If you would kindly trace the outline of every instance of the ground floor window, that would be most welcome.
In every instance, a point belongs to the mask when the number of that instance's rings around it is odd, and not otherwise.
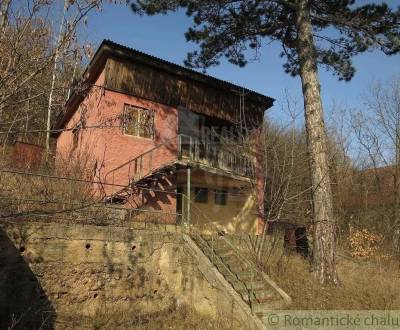
[[[227,203],[227,191],[225,190],[220,190],[216,189],[214,193],[215,193],[214,199],[214,203],[217,205],[226,205]]]
[[[195,190],[195,196],[194,198],[195,202],[200,203],[208,203],[208,188],[198,187],[196,187]]]

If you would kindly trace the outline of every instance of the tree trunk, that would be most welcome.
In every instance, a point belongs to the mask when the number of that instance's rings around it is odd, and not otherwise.
[[[8,13],[11,2],[11,0],[3,0],[5,1],[1,4],[0,5],[0,31],[3,32],[8,22]]]
[[[393,248],[396,256],[400,256],[400,113],[396,111],[395,139],[395,151],[394,186],[394,214],[393,235]]]
[[[68,0],[64,0],[64,4],[61,22],[60,21],[59,31],[55,50],[54,61],[51,84],[48,102],[47,116],[46,133],[46,157],[48,157],[50,150],[50,140],[51,118],[52,112],[53,94],[55,89],[55,85],[57,72],[57,64],[58,60],[61,50],[61,45],[62,35],[64,24],[66,13],[68,9],[69,2]]]
[[[336,248],[336,240],[335,238],[336,226],[333,209],[333,199],[328,165],[326,136],[321,99],[312,27],[311,23],[309,1],[307,0],[298,0],[298,7],[296,23],[298,33],[297,50],[299,58],[300,71],[304,100],[306,132],[311,175],[313,208],[314,234],[313,259],[315,276],[321,284],[329,283],[338,284],[338,278],[336,268],[335,252]]]
[[[400,169],[398,164],[395,165],[394,186],[394,218],[393,229],[392,227],[393,233],[393,239],[392,241],[394,253],[398,256],[400,255],[400,200]]]

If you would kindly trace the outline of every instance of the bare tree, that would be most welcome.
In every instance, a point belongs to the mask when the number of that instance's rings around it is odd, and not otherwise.
[[[398,255],[400,252],[400,76],[398,75],[385,84],[379,82],[371,85],[368,93],[365,98],[365,111],[354,114],[352,120],[353,129],[360,145],[365,152],[369,161],[369,167],[376,169],[383,166],[387,167],[384,171],[392,176],[392,182],[391,187],[385,186],[385,190],[389,189],[393,192],[392,211],[393,222],[392,231],[392,235],[393,247]],[[382,178],[376,175],[378,181]]]
[[[86,21],[88,14],[94,10],[100,10],[104,1],[98,0],[81,0],[77,1],[65,0],[63,8],[63,16],[58,25],[57,32],[53,31],[53,27],[58,6],[58,2],[53,0],[31,0],[16,2],[10,1],[1,3],[0,11],[1,15],[0,46],[0,120],[2,131],[8,130],[12,131],[30,128],[43,130],[42,134],[35,134],[34,139],[26,138],[41,144],[44,136],[48,148],[49,142],[51,125],[57,114],[63,109],[73,79],[80,66],[80,59],[89,56],[86,45],[81,45],[78,37],[80,28]],[[108,2],[121,3],[122,1],[104,0]],[[42,110],[47,108],[48,112]]]
[[[310,166],[310,175],[312,183],[314,226],[314,253],[315,275],[320,282],[338,284],[335,257],[335,239],[336,221],[334,217],[331,186],[327,150],[327,141],[318,74],[318,65],[322,65],[331,70],[341,79],[350,80],[355,72],[351,59],[355,55],[373,48],[378,48],[389,55],[399,52],[399,10],[392,9],[385,3],[379,4],[367,3],[357,6],[354,1],[343,1],[299,0],[295,1],[279,0],[236,1],[182,0],[139,0],[131,2],[135,13],[152,15],[185,8],[188,16],[193,17],[193,24],[186,33],[187,40],[197,43],[200,49],[188,54],[186,65],[203,69],[220,63],[220,59],[224,57],[234,64],[244,66],[247,62],[248,48],[259,50],[265,41],[269,44],[273,41],[279,42],[282,47],[281,57],[287,58],[284,67],[286,72],[301,78],[304,103],[304,110]]]
[[[68,53],[73,57],[79,47],[75,43],[77,36],[78,27],[81,21],[86,21],[88,15],[92,10],[101,8],[103,1],[101,0],[77,0],[79,1],[64,0],[64,3],[62,11],[61,19],[56,40],[52,62],[53,62],[53,67],[49,95],[48,99],[46,132],[46,150],[48,154],[50,150],[50,133],[54,91],[55,91],[57,75],[57,69],[59,65],[60,55],[64,55]],[[117,1],[109,1],[113,3]]]
[[[4,0],[0,5],[0,30],[1,32],[4,28],[8,19],[8,15],[9,9],[11,2],[11,0]]]

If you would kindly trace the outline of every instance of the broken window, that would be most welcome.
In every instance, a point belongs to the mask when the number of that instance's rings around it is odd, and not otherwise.
[[[208,188],[195,188],[195,202],[200,203],[208,203]]]
[[[227,201],[227,191],[225,190],[215,190],[215,192],[214,201],[216,205],[226,205]]]
[[[130,135],[138,137],[149,138],[153,138],[154,134],[154,111],[147,109],[141,108],[126,104],[124,107],[123,120],[123,124],[124,134]]]

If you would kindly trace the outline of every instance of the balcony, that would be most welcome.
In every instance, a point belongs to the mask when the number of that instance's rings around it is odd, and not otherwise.
[[[208,141],[206,142],[192,136],[180,134],[178,137],[178,159],[186,162],[203,166],[209,168],[220,170],[235,175],[248,178],[254,178],[254,164],[250,157],[239,154],[239,151],[228,150],[228,148],[217,142]]]
[[[238,151],[232,151],[218,143],[205,142],[188,135],[179,134],[178,136],[168,140],[146,151],[109,171],[104,178],[104,183],[117,187],[105,187],[107,196],[118,194],[123,194],[120,192],[129,190],[133,183],[143,180],[157,174],[164,173],[165,169],[173,167],[178,163],[204,167],[205,169],[214,170],[223,174],[231,175],[240,178],[251,179],[255,177],[254,172],[254,164],[250,157],[243,155]]]

